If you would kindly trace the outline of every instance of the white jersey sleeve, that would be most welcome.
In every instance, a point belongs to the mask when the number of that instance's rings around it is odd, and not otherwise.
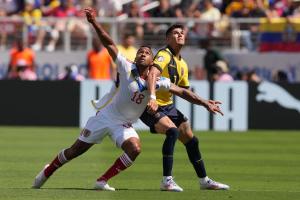
[[[161,77],[160,77],[158,81],[156,83],[156,90],[165,91],[169,91],[171,84],[171,82],[169,78]]]
[[[122,74],[131,71],[132,67],[131,67],[133,63],[124,57],[120,52],[119,50],[116,60],[117,70],[117,71]]]

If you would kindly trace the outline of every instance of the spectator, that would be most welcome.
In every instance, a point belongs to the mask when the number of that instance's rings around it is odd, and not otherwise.
[[[200,13],[200,18],[204,20],[211,21],[216,21],[221,19],[221,13],[219,9],[215,7],[212,1],[213,0],[203,0],[203,9]]]
[[[255,71],[256,70],[251,70],[253,71],[248,72],[247,76],[248,74],[248,80],[249,82],[260,83],[261,81],[261,79]]]
[[[139,39],[141,40],[143,38],[144,32],[144,28],[142,23],[138,21],[135,22],[126,24],[126,32],[131,31],[133,35],[134,35]],[[146,15],[142,13],[140,13],[140,9],[139,5],[136,1],[132,1],[134,2],[131,2],[129,7],[128,16],[130,18],[138,18],[145,17]]]
[[[241,10],[245,6],[250,9],[252,9],[253,5],[253,1],[251,0],[245,1],[247,0],[233,0],[229,3],[228,4],[226,8],[225,7],[225,12],[227,16],[231,16],[233,12],[235,12]]]
[[[102,46],[98,40],[94,40],[93,43],[93,49],[87,53],[87,60],[88,76],[90,79],[105,80],[109,80],[114,78],[112,77],[116,77],[116,68],[106,48],[102,47]]]
[[[192,10],[191,6],[192,8],[195,4],[195,1],[198,3],[198,0],[185,0],[183,1],[181,1],[179,5],[179,6],[182,10],[183,15],[187,17],[192,17],[190,16],[189,16],[191,12],[190,11]]]
[[[284,83],[288,83],[289,81],[288,75],[285,71],[281,70],[278,70],[274,78],[274,81]]]
[[[10,60],[8,68],[7,77],[8,78],[13,78],[18,77],[18,72],[17,68],[19,62],[20,65],[20,62],[26,63],[27,68],[34,72],[34,63],[35,57],[34,53],[31,49],[26,47],[21,39],[17,39],[16,43],[16,47],[13,48],[10,53]]]
[[[5,27],[5,23],[1,21],[0,24],[0,51],[5,49],[7,36],[7,31],[4,29],[6,29]],[[7,13],[3,4],[2,6],[3,3],[1,1],[0,6],[0,17],[6,17],[7,15]]]
[[[2,17],[6,17],[12,14],[16,13],[17,9],[18,9],[17,4],[18,3],[13,0],[0,0],[0,18]],[[13,29],[13,25],[1,20],[0,25],[0,51],[5,49],[6,48],[6,44],[7,36],[11,31],[9,30]]]
[[[210,81],[214,82],[219,80],[220,74],[220,69],[214,65],[211,69],[211,77]]]
[[[75,0],[67,0],[61,2],[60,6],[55,9],[51,12],[50,12],[52,17],[53,16],[58,18],[60,19],[55,21],[54,27],[50,34],[51,38],[48,45],[47,45],[45,49],[49,52],[53,52],[56,48],[56,45],[59,39],[60,33],[66,31],[73,33],[78,32],[83,33],[87,38],[89,28],[87,24],[76,18],[69,19],[65,19],[65,18],[70,17],[79,17],[81,16],[80,11],[76,8],[75,3],[74,5]],[[33,49],[37,51],[41,49],[43,40],[44,39],[39,39],[37,43],[33,45]],[[44,33],[43,38],[44,38],[45,34]]]
[[[194,17],[194,14],[197,10],[199,6],[200,0],[186,0],[188,1],[183,1],[178,5],[182,7],[184,16],[187,17]]]
[[[112,17],[116,16],[120,14],[122,10],[122,4],[118,1],[120,0],[96,0],[96,7],[98,11],[98,15],[101,17]]]
[[[265,17],[267,16],[263,8],[262,9],[262,4],[257,1],[258,0],[254,1],[251,8],[250,8],[246,2],[243,2],[242,7],[240,10],[232,12],[231,17],[236,18],[256,18]],[[252,40],[252,35],[258,32],[258,25],[256,24],[248,24],[250,23],[242,24],[244,23],[240,24],[240,31],[241,39],[246,48],[250,51],[254,51],[256,48]]]
[[[11,77],[11,79],[21,80],[25,80],[32,81],[37,80],[37,76],[35,72],[31,70],[26,60],[18,60],[16,67],[17,71],[17,76],[15,77]]]
[[[233,80],[232,76],[228,73],[228,69],[227,64],[223,61],[219,61],[212,67],[211,71],[212,75],[211,77],[211,81],[219,81],[226,82],[233,81]]]
[[[217,61],[224,60],[220,53],[215,49],[211,47],[210,40],[206,40],[201,40],[200,43],[201,47],[206,51],[204,57],[204,62],[203,64],[206,71],[207,77],[208,80],[211,81],[213,80],[213,76],[216,72],[216,69],[215,69]]]
[[[51,16],[60,5],[61,4],[59,0],[35,0],[35,7],[36,7],[40,8],[41,11],[43,16]],[[50,21],[44,20],[42,21],[41,22],[41,27],[37,35],[36,41],[35,42],[32,46],[32,49],[36,51],[40,51],[42,47],[44,41],[45,35],[46,37],[47,32],[51,32],[52,28],[50,27],[53,25],[53,21]]]
[[[253,7],[251,10],[250,8],[249,17],[256,18],[261,18],[266,17],[266,13],[265,10],[266,8],[262,1],[263,0],[255,0],[253,3]]]
[[[35,1],[33,0],[26,0],[25,3],[25,7],[23,12],[22,13],[23,18],[24,16],[24,21],[27,26],[29,34],[29,39],[32,39],[36,37],[37,43],[39,43],[42,38],[43,38],[45,34],[45,30],[44,29],[45,25],[44,22],[41,21],[42,17],[42,11],[37,7],[36,9],[35,5]],[[35,50],[39,50],[37,49],[35,49],[33,45],[33,49]]]
[[[170,4],[170,0],[159,0],[159,6],[155,8],[152,10],[151,15],[153,17],[176,17],[175,13]]]
[[[268,18],[269,19],[271,20],[273,18],[280,18],[283,13],[283,9],[282,11],[281,8],[278,7],[279,3],[283,3],[281,2],[277,2],[276,0],[274,1],[269,4],[269,8],[266,10],[266,14]]]
[[[134,61],[137,50],[134,46],[135,42],[135,37],[131,34],[124,34],[124,36],[122,38],[122,43],[119,45],[117,45],[118,50],[120,51],[122,55],[123,55],[129,60],[133,62]]]
[[[43,4],[42,2],[41,9],[44,17],[45,16],[51,16],[56,9],[59,8],[59,7],[61,4],[60,0],[42,0]]]
[[[248,76],[246,72],[242,71],[238,71],[235,76],[235,80],[246,81],[248,81]]]
[[[219,76],[218,81],[232,81],[234,80],[232,76],[229,74],[229,70],[228,66],[226,62],[222,60],[220,60],[216,62],[216,67],[218,68]]]
[[[216,28],[215,26],[218,21],[221,20],[221,12],[213,5],[212,0],[204,0],[203,3],[203,10],[201,11],[197,10],[194,15],[202,20],[207,21],[209,22],[205,24],[196,24],[200,27],[197,28],[207,37],[207,35],[215,37],[219,35],[216,30]]]
[[[0,16],[9,16],[17,13],[19,8],[19,2],[16,0],[0,0],[0,14],[1,12]]]
[[[177,17],[181,17],[176,15],[177,12],[172,8],[170,4],[170,0],[159,0],[159,6],[153,9],[150,13],[151,17],[168,18]],[[156,34],[163,33],[166,31],[170,24],[167,23],[163,24],[157,24],[149,23],[147,29],[152,32]]]
[[[59,75],[59,80],[68,80],[77,81],[81,81],[85,79],[84,76],[83,76],[79,73],[78,66],[76,65],[69,65],[71,66],[66,66],[65,68],[65,72],[63,74]]]
[[[285,17],[294,18],[299,18],[300,16],[300,1],[294,0],[289,0],[286,8],[283,12],[283,16]]]

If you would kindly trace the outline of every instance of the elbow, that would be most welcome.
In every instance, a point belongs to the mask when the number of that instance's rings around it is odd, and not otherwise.
[[[149,71],[149,75],[152,76],[157,77],[161,75],[161,71],[156,67],[158,66],[152,66]]]

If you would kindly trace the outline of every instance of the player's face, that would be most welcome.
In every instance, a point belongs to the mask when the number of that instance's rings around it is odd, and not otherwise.
[[[151,49],[150,49],[147,47],[141,47],[137,52],[136,56],[135,61],[138,66],[143,66],[145,67],[150,66],[151,62],[152,64],[153,59],[153,55]]]
[[[167,39],[167,43],[172,46],[177,45],[181,45],[182,47],[185,43],[185,34],[183,29],[179,28],[175,28],[168,36]]]

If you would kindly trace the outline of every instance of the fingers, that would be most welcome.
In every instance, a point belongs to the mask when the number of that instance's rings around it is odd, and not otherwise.
[[[158,108],[158,105],[155,100],[150,100],[148,104],[147,105],[147,112],[151,114],[155,114]]]
[[[222,104],[222,102],[218,101],[214,101],[214,104]]]
[[[222,102],[213,100],[209,100],[209,103],[216,105],[217,104],[222,104]]]
[[[223,112],[219,109],[215,111],[217,112],[223,116],[224,116]]]
[[[87,16],[93,16],[95,11],[94,10],[93,8],[87,7],[89,8],[84,8],[83,10]]]
[[[157,110],[158,107],[154,106],[147,106],[147,112],[151,114],[155,114]]]
[[[83,11],[88,12],[92,12],[94,9],[90,7],[87,7],[83,9],[85,10]]]
[[[209,108],[209,111],[214,114],[217,114],[218,113],[222,115],[223,116],[224,115],[219,106],[215,105],[211,105]]]

